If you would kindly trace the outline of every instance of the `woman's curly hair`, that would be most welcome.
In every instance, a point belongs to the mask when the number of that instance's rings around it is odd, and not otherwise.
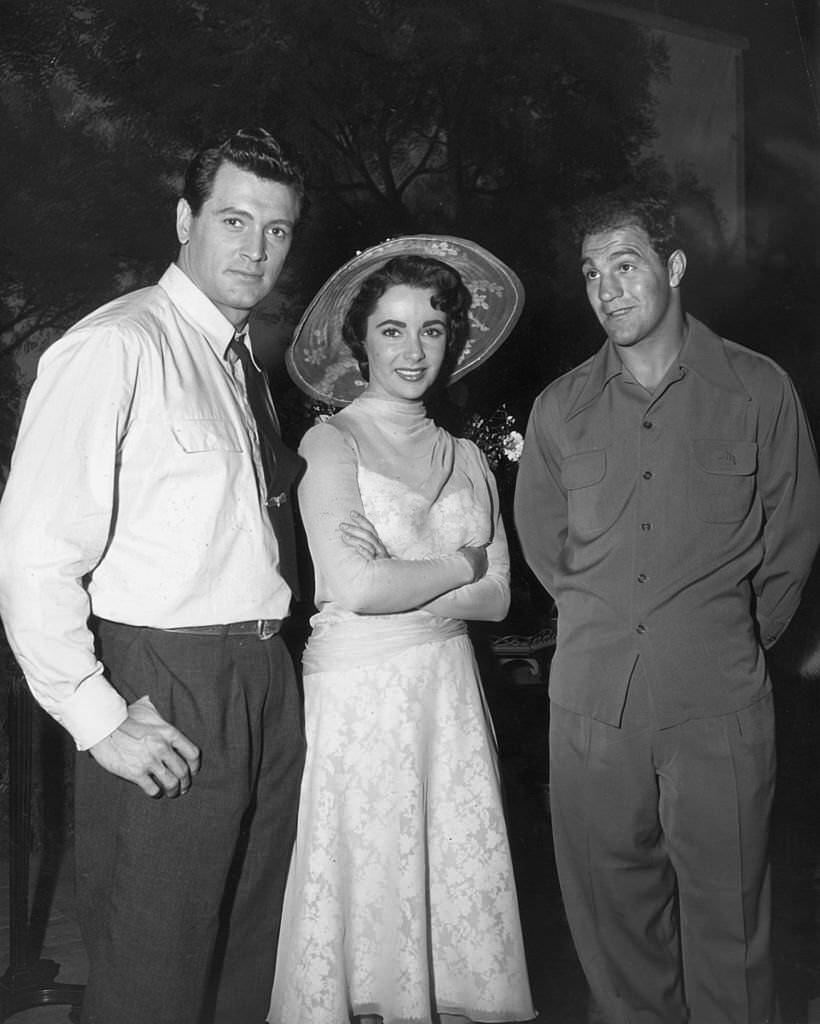
[[[409,254],[394,257],[366,278],[353,298],[342,325],[343,339],[358,362],[363,377],[368,380],[368,362],[365,344],[368,319],[380,299],[390,287],[398,285],[433,291],[432,306],[447,317],[447,346],[442,375],[446,376],[452,370],[469,333],[469,310],[472,304],[472,297],[458,272],[447,264],[432,257]]]

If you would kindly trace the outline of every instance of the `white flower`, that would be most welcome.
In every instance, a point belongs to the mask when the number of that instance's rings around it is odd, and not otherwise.
[[[518,462],[523,452],[524,443],[524,439],[520,431],[512,430],[503,439],[503,448],[506,458],[511,462]]]

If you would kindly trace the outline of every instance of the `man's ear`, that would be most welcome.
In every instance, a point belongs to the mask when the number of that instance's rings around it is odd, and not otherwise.
[[[679,287],[686,271],[687,262],[685,253],[681,249],[676,249],[670,255],[667,262],[667,266],[669,278],[669,282],[672,287]]]
[[[193,217],[190,205],[186,199],[180,198],[177,205],[176,220],[176,227],[178,239],[181,245],[186,245],[190,237],[190,228]]]

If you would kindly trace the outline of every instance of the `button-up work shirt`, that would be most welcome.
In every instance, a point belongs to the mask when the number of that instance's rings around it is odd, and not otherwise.
[[[291,591],[279,575],[277,546],[264,501],[257,432],[245,395],[241,369],[224,358],[234,327],[175,264],[156,285],[119,298],[87,316],[44,353],[27,402],[9,477],[0,507],[0,609],[8,638],[36,700],[69,730],[82,750],[116,729],[126,716],[125,703],[106,680],[87,624],[90,613],[127,624],[167,628],[287,616]]]
[[[586,363],[549,385],[536,401],[529,422],[516,490],[516,526],[527,561],[557,604],[558,638],[550,676],[550,698],[561,706],[613,725],[619,724],[631,673],[639,658],[650,684],[658,724],[664,727],[692,718],[723,714],[749,705],[770,689],[763,650],[778,638],[794,614],[820,538],[820,487],[814,446],[802,407],[788,375],[769,358],[723,339],[689,316],[685,345],[658,388],[651,394],[633,378],[609,341]]]

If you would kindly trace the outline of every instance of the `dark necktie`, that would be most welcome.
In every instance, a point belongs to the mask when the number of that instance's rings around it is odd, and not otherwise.
[[[265,484],[266,506],[276,505],[284,500],[284,495],[275,494],[273,490],[277,466],[274,435],[278,438],[279,432],[267,400],[266,387],[261,373],[254,364],[242,334],[236,334],[230,343],[230,349],[234,352],[242,366],[248,403],[257,428]]]
[[[264,476],[266,503],[279,548],[280,571],[295,596],[299,596],[297,553],[292,505],[289,496],[304,467],[304,460],[283,443],[262,372],[256,368],[242,334],[236,334],[229,347],[234,352],[242,366],[248,403],[256,424]]]

